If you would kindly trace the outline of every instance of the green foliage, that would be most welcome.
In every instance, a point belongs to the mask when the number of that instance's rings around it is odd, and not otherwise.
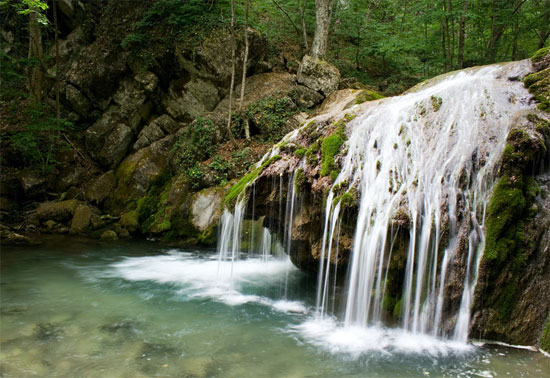
[[[183,134],[179,138],[176,142],[172,150],[172,154],[174,154],[174,159],[180,170],[184,173],[191,183],[192,187],[197,188],[200,186],[200,181],[203,177],[203,173],[199,163],[209,157],[215,149],[216,145],[214,126],[209,119],[198,117],[187,128]]]
[[[156,224],[156,230],[160,232],[166,231],[168,230],[169,220],[165,218],[165,211],[163,203],[165,199],[171,183],[168,176],[160,176],[152,182],[146,196],[141,197],[137,202],[137,209],[138,219],[141,231],[145,234],[151,233],[152,226]]]
[[[0,9],[5,7],[10,6],[16,9],[17,13],[24,16],[34,13],[37,15],[37,20],[40,24],[48,26],[49,22],[45,13],[48,8],[47,1],[43,0],[2,0],[0,3]]]
[[[208,166],[214,173],[213,181],[215,185],[225,185],[227,182],[231,171],[233,166],[229,160],[224,159],[219,155],[215,155],[212,162]]]
[[[345,130],[345,126],[340,126],[337,131],[333,134],[323,139],[321,146],[321,176],[326,176],[330,175],[333,180],[337,174],[338,170],[336,165],[334,159],[346,139]]]
[[[245,190],[248,185],[254,181],[265,168],[274,162],[280,159],[282,157],[279,155],[275,155],[262,164],[261,166],[257,167],[248,173],[243,177],[234,185],[230,189],[227,194],[224,201],[226,206],[230,206],[234,204],[240,194]]]
[[[146,57],[151,54],[144,54],[142,50],[151,50],[160,49],[168,44],[172,44],[178,41],[182,41],[192,46],[197,46],[211,31],[215,27],[219,27],[222,23],[219,18],[220,12],[219,3],[200,0],[158,0],[153,2],[149,10],[145,12],[141,20],[134,24],[134,30],[125,37],[121,44],[125,48],[131,49],[137,56]]]
[[[302,158],[305,156],[307,150],[305,148],[301,147],[302,148],[299,148],[294,151],[294,155],[299,158],[301,159]]]
[[[537,62],[541,60],[547,55],[550,54],[550,47],[545,47],[536,51],[536,52],[531,58],[531,59],[533,62]]]
[[[545,111],[550,112],[550,67],[540,71],[527,76],[524,80],[524,84],[527,89],[534,95],[535,99],[538,103],[538,109]]]
[[[249,105],[245,111],[245,115],[248,119],[253,120],[263,136],[264,140],[274,142],[281,139],[287,133],[286,123],[287,119],[297,113],[298,110],[291,98],[285,97],[278,99],[274,97],[269,97]]]
[[[549,353],[550,349],[550,317],[549,317],[546,322],[543,331],[542,335],[539,342],[539,348]]]
[[[375,91],[366,89],[367,90],[362,90],[358,96],[356,98],[355,104],[360,104],[369,101],[371,101],[383,98],[385,96],[383,96],[376,92]]]
[[[57,163],[55,159],[56,153],[62,148],[68,146],[63,142],[61,142],[60,133],[73,128],[73,124],[63,119],[57,119],[51,115],[51,112],[41,104],[33,104],[24,111],[25,123],[23,128],[5,135],[6,140],[12,148],[19,152],[22,162],[27,165],[39,168],[45,173],[55,167]]]

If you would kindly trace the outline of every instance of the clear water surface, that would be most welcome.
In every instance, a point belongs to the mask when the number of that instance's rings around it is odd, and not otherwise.
[[[0,377],[345,377],[550,377],[550,359],[533,351],[486,344],[474,346],[424,338],[390,329],[340,327],[336,320],[315,318],[315,278],[296,270],[288,260],[244,258],[233,265],[219,261],[213,252],[176,249],[150,242],[100,242],[68,238],[50,238],[41,245],[29,247],[1,247]]]

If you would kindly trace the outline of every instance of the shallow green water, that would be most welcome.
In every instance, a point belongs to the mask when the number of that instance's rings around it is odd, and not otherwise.
[[[313,313],[315,279],[296,270],[287,261],[248,259],[233,265],[219,264],[213,253],[170,249],[154,243],[103,243],[64,238],[50,241],[38,247],[2,247],[1,268],[0,377],[146,377],[155,376],[178,377],[408,377],[412,376],[487,377],[550,377],[550,359],[532,351],[494,346],[466,346],[378,329],[367,330],[339,328],[333,321],[315,319]]]

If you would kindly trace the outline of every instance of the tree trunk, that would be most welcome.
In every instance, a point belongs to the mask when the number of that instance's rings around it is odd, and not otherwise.
[[[316,27],[312,44],[311,55],[315,58],[321,59],[325,57],[328,47],[328,43],[331,19],[333,4],[333,0],[316,0]]]
[[[305,2],[301,4],[299,9],[300,11],[301,22],[302,26],[303,41],[305,52],[309,49],[307,38],[307,32],[305,20]]]
[[[463,7],[459,23],[459,27],[458,50],[458,54],[457,58],[458,62],[458,68],[460,69],[464,68],[464,55],[465,33],[465,21],[466,15],[468,8],[468,0],[463,0]]]
[[[231,0],[231,11],[232,13],[230,31],[231,35],[232,53],[231,63],[232,65],[232,70],[230,86],[229,97],[228,115],[227,124],[227,130],[228,136],[230,140],[234,147],[236,147],[236,143],[231,130],[232,110],[233,93],[233,89],[235,81],[236,51],[236,41],[234,29],[235,23],[235,0]]]
[[[244,98],[247,67],[247,63],[249,50],[248,29],[249,0],[246,0],[245,13],[245,23],[244,34],[245,48],[243,60],[242,76],[241,87],[240,100],[239,109],[239,113],[242,113]],[[245,135],[246,139],[250,139],[250,133],[248,119],[245,122]]]
[[[550,0],[545,0],[543,5],[545,10],[542,16],[541,25],[540,31],[535,30],[536,33],[539,40],[537,47],[537,49],[541,49],[545,46],[546,42],[550,35]]]
[[[55,39],[55,60],[56,68],[55,79],[56,113],[56,120],[57,126],[59,126],[60,112],[60,89],[59,76],[60,72],[59,61],[59,53],[58,28],[57,5],[57,0],[53,0],[53,15],[54,19]]]
[[[30,95],[33,101],[39,103],[42,99],[43,75],[41,63],[43,57],[42,38],[40,26],[38,19],[38,15],[37,11],[31,11],[29,14],[29,50],[28,57],[31,59],[35,59],[39,61],[39,63],[35,63],[27,72],[27,78]]]
[[[446,26],[445,28],[446,22],[445,24],[446,18],[446,0],[443,0],[443,9],[445,13],[445,15],[441,23],[441,32],[442,52],[443,58],[444,72],[448,72],[447,59],[446,38]]]

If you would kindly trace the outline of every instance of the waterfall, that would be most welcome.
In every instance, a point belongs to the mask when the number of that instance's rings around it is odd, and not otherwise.
[[[521,82],[509,82],[508,77],[517,76],[526,71],[526,62],[489,66],[452,73],[404,95],[383,100],[369,107],[348,125],[348,151],[341,171],[332,188],[348,182],[348,190],[355,186],[360,192],[359,206],[348,276],[344,316],[344,325],[363,326],[381,323],[387,273],[395,230],[392,226],[394,216],[406,212],[409,219],[408,235],[409,239],[401,304],[402,313],[401,327],[408,332],[451,337],[458,341],[467,341],[471,304],[484,243],[484,223],[485,211],[495,179],[495,173],[513,117],[518,111],[528,108],[528,96]],[[441,327],[445,297],[445,288],[451,261],[464,261],[465,269],[460,307],[456,316],[456,324],[451,334],[443,334]],[[322,255],[320,265],[317,304],[319,312],[324,312],[330,265],[325,262],[333,253],[331,240],[339,214],[339,205],[332,206],[332,192],[328,195]],[[450,238],[444,246],[440,239],[445,232]]]
[[[403,95],[372,102],[361,107],[361,113],[346,125],[347,142],[341,170],[326,197],[316,299],[316,319],[340,317],[342,326],[352,329],[383,325],[388,312],[384,307],[387,294],[388,274],[398,235],[406,235],[408,246],[404,252],[403,287],[394,310],[399,309],[399,329],[410,334],[450,338],[459,342],[467,342],[472,301],[484,244],[485,213],[508,132],[514,116],[520,111],[531,108],[528,94],[520,81],[507,78],[522,77],[529,69],[529,63],[525,61],[467,69],[447,74],[424,83]],[[293,220],[300,200],[294,184],[296,169],[288,176],[286,200],[283,195],[285,182],[282,175],[271,177],[272,193],[278,193],[280,203],[270,205],[272,213],[278,210],[282,222],[262,228],[256,237],[264,260],[278,249],[290,254],[291,250]],[[346,279],[346,291],[341,314],[336,304],[337,263],[342,209],[337,194],[358,194],[358,211]],[[241,196],[232,215],[227,209],[221,219],[219,250],[220,259],[237,258],[246,196]],[[459,304],[449,306],[449,290],[462,286]],[[292,141],[300,133],[300,128],[286,136],[282,142]],[[280,243],[274,241],[278,234],[283,238]],[[269,156],[279,152],[277,145]],[[303,157],[299,167],[307,163]],[[268,229],[278,231],[272,235]]]

